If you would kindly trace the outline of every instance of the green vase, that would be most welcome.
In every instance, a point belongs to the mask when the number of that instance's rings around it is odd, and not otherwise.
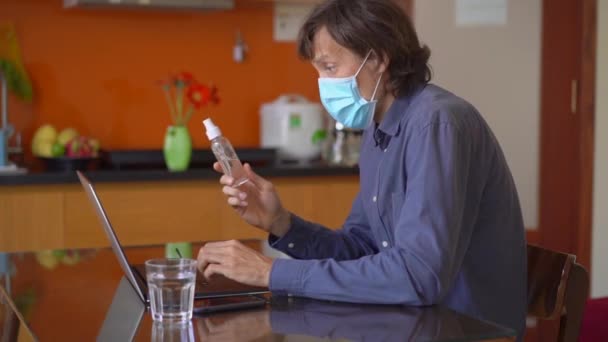
[[[187,127],[183,126],[169,126],[166,133],[163,152],[164,152],[164,157],[167,168],[171,171],[183,171],[187,169],[191,160],[192,146],[191,138]]]
[[[188,242],[174,242],[165,244],[165,258],[184,258],[191,259],[193,255],[192,250],[192,244]],[[179,253],[177,252],[179,249]]]

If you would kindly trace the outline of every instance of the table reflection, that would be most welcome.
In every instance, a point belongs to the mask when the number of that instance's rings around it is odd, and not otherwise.
[[[10,294],[28,325],[2,314],[0,337],[8,336],[2,342],[26,335],[28,326],[41,341],[148,341],[174,335],[175,331],[165,331],[166,327],[154,327],[150,314],[129,283],[123,278],[124,274],[111,250],[105,247],[97,250],[80,250],[73,252],[18,253],[9,255],[12,290]],[[219,313],[205,316],[195,316],[185,332],[178,329],[179,340],[188,339],[211,341],[241,340],[246,341],[310,341],[334,339],[404,341],[408,340],[463,341],[490,339],[511,340],[515,334],[512,330],[468,317],[440,307],[417,308],[413,307],[345,304],[296,298],[276,297],[266,308]],[[139,264],[165,254],[165,245],[126,248],[130,263]],[[252,247],[263,251],[264,246],[258,240],[246,242]],[[201,244],[193,244],[193,250],[197,250]]]
[[[173,322],[169,323],[159,322],[154,322],[152,326],[151,337],[150,341],[155,342],[175,341],[188,342],[194,342],[195,340],[193,326],[192,321],[184,322],[177,323]]]
[[[0,285],[0,341],[5,342],[14,342],[12,341],[25,342],[36,341],[34,336],[18,311],[16,307],[4,289]]]
[[[340,340],[367,341],[456,341],[492,339],[514,336],[514,332],[489,323],[481,322],[442,307],[411,307],[391,305],[363,305],[322,301],[291,297],[272,297],[265,308],[252,309],[194,316],[191,325],[181,326],[164,325],[153,322],[149,313],[142,304],[128,282],[123,280],[118,289],[97,340],[106,341],[130,340],[145,341],[192,341],[286,341],[297,335],[297,341]]]

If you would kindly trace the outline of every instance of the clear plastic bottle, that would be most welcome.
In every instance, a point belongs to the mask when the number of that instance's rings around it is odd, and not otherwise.
[[[214,124],[210,118],[203,121],[206,130],[206,134],[211,143],[211,148],[216,158],[221,165],[225,174],[234,178],[234,186],[237,187],[242,185],[248,181],[244,168],[229,140],[223,136],[219,127]]]

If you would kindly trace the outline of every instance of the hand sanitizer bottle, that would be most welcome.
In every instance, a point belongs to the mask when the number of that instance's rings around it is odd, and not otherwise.
[[[229,140],[223,136],[219,127],[214,124],[210,118],[203,121],[203,123],[206,129],[206,134],[211,143],[211,148],[217,160],[221,165],[225,174],[234,178],[234,187],[239,187],[248,181],[245,171],[242,164],[234,150]]]

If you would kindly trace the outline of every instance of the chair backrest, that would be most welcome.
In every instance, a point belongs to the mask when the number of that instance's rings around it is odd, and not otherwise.
[[[550,320],[560,318],[559,341],[576,341],[578,337],[584,306],[588,293],[589,281],[587,272],[581,265],[576,263],[576,257],[571,254],[556,252],[538,246],[527,245],[528,259],[528,315],[536,318]]]

